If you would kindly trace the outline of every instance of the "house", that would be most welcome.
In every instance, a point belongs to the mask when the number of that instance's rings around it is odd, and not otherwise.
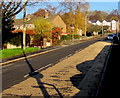
[[[96,26],[97,25],[101,26],[102,24],[98,19],[96,22]]]
[[[62,31],[66,33],[66,25],[60,16],[60,15],[49,16],[49,18],[46,14],[44,17],[44,19],[45,19],[49,20],[53,25],[53,27],[58,27],[62,29]],[[38,17],[33,17],[29,18],[31,17],[28,18],[27,19],[26,24],[26,28],[30,30],[34,30],[35,29],[34,22],[36,20],[40,18]],[[24,23],[23,19],[15,19],[15,21],[14,26],[15,30],[23,30],[24,28]],[[28,17],[28,14],[27,16]]]
[[[54,26],[57,27],[61,28],[62,30],[62,32],[66,33],[66,24],[65,23],[60,16],[61,15],[56,15],[58,16],[54,16],[56,17],[51,21]]]
[[[119,29],[118,26],[118,21],[114,20],[110,21],[102,20],[104,21],[95,20],[97,21],[90,21],[88,22],[94,25],[96,25],[103,26],[101,25],[105,26],[109,26],[109,30],[113,32],[115,32]]]
[[[53,27],[59,27],[62,31],[62,32],[66,33],[66,25],[60,16],[61,15],[57,15],[49,16],[48,12],[45,10],[45,13],[44,10],[42,10],[44,14],[42,15],[44,16],[35,17],[37,16],[31,16],[29,13],[26,18],[26,22],[25,24],[23,19],[14,19],[15,22],[14,25],[15,30],[11,32],[15,33],[19,32],[23,32],[24,28],[24,23],[25,25],[25,26],[27,30],[26,29],[26,34],[29,34],[31,38],[31,44],[32,42],[32,38],[33,40],[32,35],[34,35],[36,33],[34,29],[35,29],[34,21],[38,19],[40,18],[38,17],[43,17],[41,18],[46,19],[50,21],[53,25]],[[46,42],[46,45],[50,45],[49,46],[53,44],[51,44]]]

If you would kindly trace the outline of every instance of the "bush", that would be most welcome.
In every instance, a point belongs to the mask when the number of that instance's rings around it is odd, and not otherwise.
[[[22,45],[23,39],[23,34],[21,33],[13,33],[15,34],[11,34],[11,39],[10,37],[9,43],[14,45],[18,46]],[[26,35],[26,44],[27,46],[30,42],[30,37],[27,33]]]
[[[66,35],[62,35],[61,40],[67,40],[67,36]]]
[[[78,39],[82,36],[78,35],[74,35],[75,40],[76,39]]]

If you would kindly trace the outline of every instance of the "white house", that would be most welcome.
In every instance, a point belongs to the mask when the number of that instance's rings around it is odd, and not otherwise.
[[[117,22],[114,20],[112,20],[111,23],[111,30],[116,30],[117,28]]]
[[[109,29],[113,31],[116,31],[118,28],[118,22],[114,20],[110,21],[103,20],[101,23],[98,19],[96,22],[89,21],[89,23],[94,24],[92,25],[96,25],[103,26],[101,25],[105,26],[109,26]]]
[[[96,25],[97,25],[101,26],[102,24],[102,22],[101,22],[98,20],[97,19]]]

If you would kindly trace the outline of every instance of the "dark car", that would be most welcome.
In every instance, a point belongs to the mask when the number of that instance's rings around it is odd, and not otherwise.
[[[109,34],[107,37],[108,40],[113,40],[114,37],[118,37],[117,36],[116,34]]]

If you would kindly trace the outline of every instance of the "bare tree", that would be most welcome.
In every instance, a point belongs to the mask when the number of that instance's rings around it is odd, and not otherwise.
[[[58,0],[59,4],[60,2],[60,7],[63,7],[60,9],[68,12],[74,12],[78,7],[82,10],[80,11],[84,11],[88,10],[89,6],[89,3],[88,2],[84,2],[84,0],[63,0],[63,2],[61,2]]]
[[[27,5],[28,1],[28,0],[25,1],[25,3],[22,2],[22,0],[12,0],[9,2],[2,1],[1,5],[2,3],[2,12],[3,18],[7,18],[12,17],[16,15],[23,10],[26,5]]]
[[[10,2],[7,2],[3,0],[2,1],[0,6],[2,7],[2,44],[3,46],[5,42],[6,43],[10,40],[11,36],[11,31],[15,29],[13,27],[14,19],[13,21],[13,16],[17,15],[18,13],[22,11],[27,4],[28,2],[28,0],[27,1],[26,0],[24,4],[22,1],[22,0],[17,1],[19,0],[10,0]]]

